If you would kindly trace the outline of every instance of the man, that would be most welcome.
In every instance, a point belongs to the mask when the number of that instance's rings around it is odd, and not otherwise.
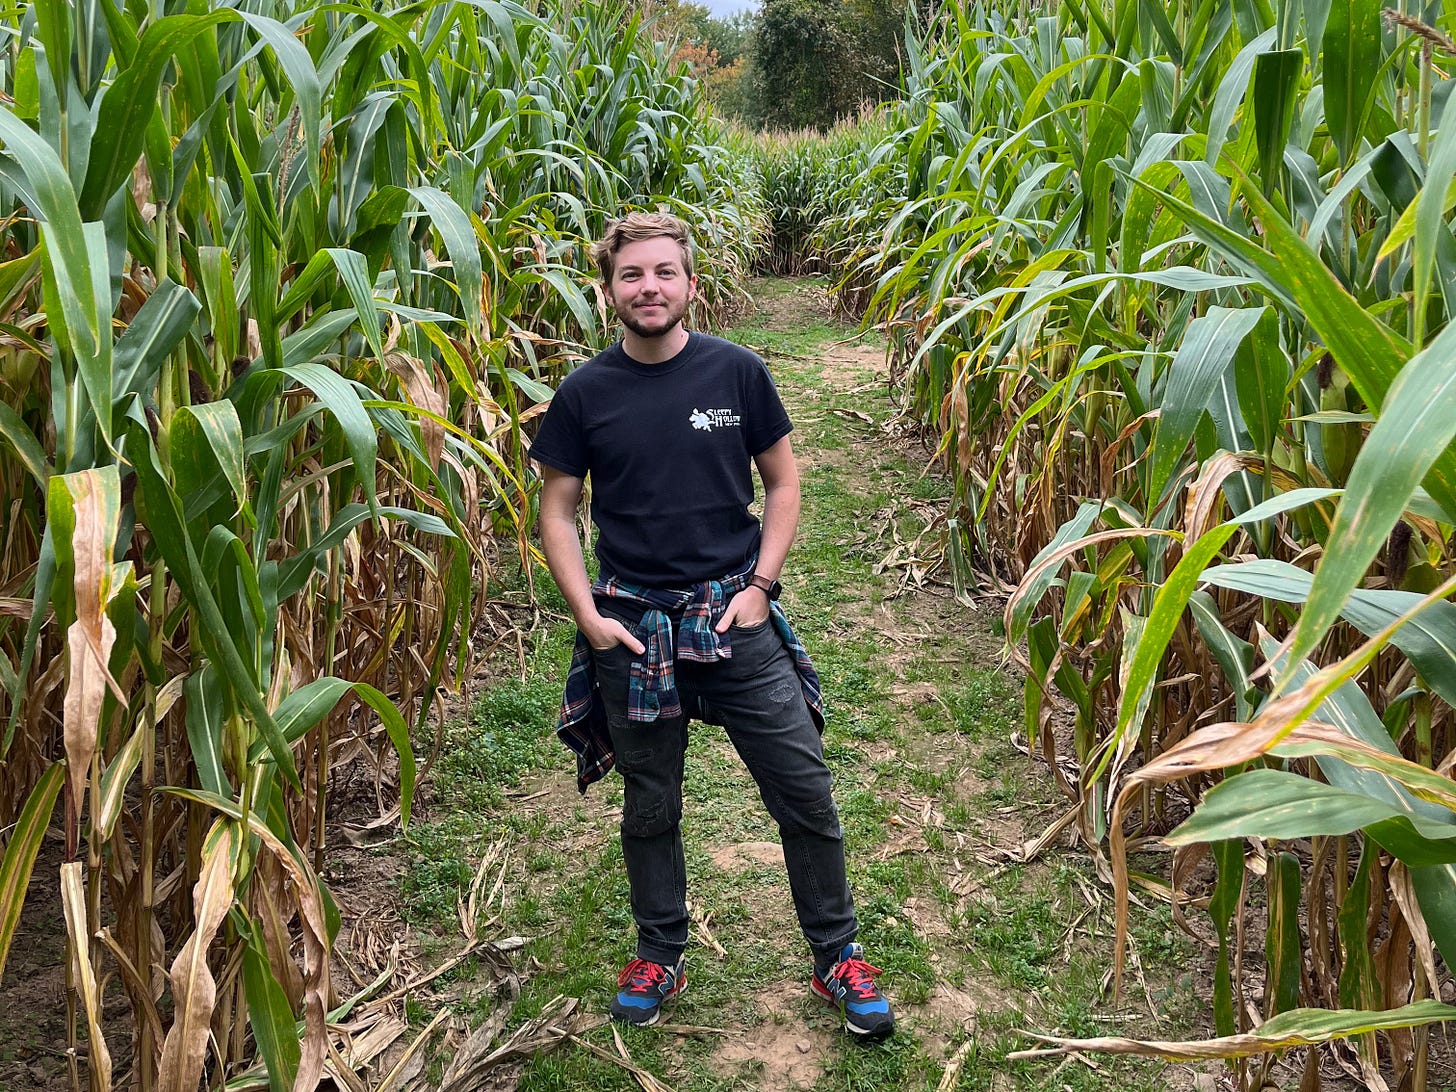
[[[780,573],[798,525],[800,493],[787,416],[763,361],[740,346],[685,329],[684,318],[697,289],[688,225],[669,215],[633,213],[614,223],[593,250],[607,299],[625,328],[622,340],[563,379],[529,453],[545,468],[540,503],[541,537],[548,563],[579,627],[558,733],[577,753],[581,791],[616,765],[625,780],[621,839],[638,936],[637,955],[621,973],[611,1012],[614,1019],[649,1027],[686,984],[684,953],[689,926],[681,829],[683,766],[689,718],[722,724],[758,785],[768,812],[778,821],[795,910],[813,954],[812,991],[842,1009],[848,1031],[870,1038],[890,1034],[894,1018],[855,939],[857,924],[845,872],[841,831],[820,739],[823,723],[817,675],[777,603]],[[589,474],[600,572],[594,584],[586,570],[574,516]],[[755,466],[765,488],[762,526],[750,511]]]

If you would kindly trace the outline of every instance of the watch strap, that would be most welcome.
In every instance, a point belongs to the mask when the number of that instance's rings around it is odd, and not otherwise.
[[[753,586],[763,591],[770,600],[777,599],[781,586],[778,581],[757,573],[750,575],[748,583]]]

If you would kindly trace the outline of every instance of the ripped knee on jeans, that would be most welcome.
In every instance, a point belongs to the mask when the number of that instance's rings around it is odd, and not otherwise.
[[[652,837],[665,833],[679,824],[681,817],[681,801],[664,793],[635,793],[625,802],[621,824],[621,834],[631,837]]]
[[[796,805],[786,819],[796,821],[801,828],[814,834],[831,839],[840,839],[843,835],[835,802],[832,794],[826,794],[820,797],[809,800]]]

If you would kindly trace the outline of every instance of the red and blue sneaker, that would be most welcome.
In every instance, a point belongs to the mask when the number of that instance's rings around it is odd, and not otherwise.
[[[635,957],[619,975],[618,983],[620,988],[610,1005],[610,1014],[613,1019],[642,1027],[651,1027],[661,1019],[664,1002],[679,995],[686,986],[685,960],[680,958],[676,966],[671,967]]]
[[[894,1030],[894,1017],[888,1001],[874,983],[874,978],[883,972],[864,961],[862,945],[851,942],[843,948],[837,961],[825,973],[816,969],[811,980],[811,989],[817,996],[838,1007],[845,1020],[845,1028],[849,1032],[867,1039],[884,1038]]]

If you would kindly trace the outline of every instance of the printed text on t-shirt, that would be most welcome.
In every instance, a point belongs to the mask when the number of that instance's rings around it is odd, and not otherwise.
[[[710,431],[714,428],[739,427],[741,423],[741,417],[730,409],[714,409],[700,410],[695,408],[690,415],[690,421],[694,429]]]

